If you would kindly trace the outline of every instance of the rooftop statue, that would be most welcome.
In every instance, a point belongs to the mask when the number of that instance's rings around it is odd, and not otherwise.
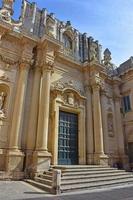
[[[11,23],[11,17],[13,14],[13,6],[14,0],[3,0],[2,3],[2,9],[0,11],[0,18],[5,21]]]

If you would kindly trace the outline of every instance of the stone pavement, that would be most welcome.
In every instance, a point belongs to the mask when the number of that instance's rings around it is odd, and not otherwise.
[[[12,181],[14,182],[2,181],[0,183],[0,200],[133,200],[133,185],[128,186],[124,187],[115,188],[103,190],[99,190],[84,192],[77,192],[72,194],[68,194],[57,196],[51,195],[47,193],[35,188],[31,186],[26,183],[22,182],[18,182]]]

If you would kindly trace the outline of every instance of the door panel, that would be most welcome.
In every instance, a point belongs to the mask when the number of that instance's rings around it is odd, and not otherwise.
[[[63,165],[74,165],[78,164],[78,116],[77,114],[69,113],[61,111],[60,110],[59,117],[59,129],[58,146],[58,164]]]

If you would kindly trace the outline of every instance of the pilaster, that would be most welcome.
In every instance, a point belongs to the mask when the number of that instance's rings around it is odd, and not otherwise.
[[[118,80],[114,80],[114,98],[115,112],[116,128],[117,138],[118,148],[119,158],[120,160],[118,161],[122,163],[124,168],[127,169],[129,168],[128,163],[128,157],[125,153],[124,136],[124,132],[122,122],[122,118],[120,108],[121,108],[120,104],[121,106],[121,97],[119,87],[120,81]]]
[[[94,133],[95,151],[94,160],[95,164],[106,165],[108,165],[108,157],[105,155],[104,150],[103,132],[102,120],[101,109],[100,92],[101,85],[102,81],[100,77],[98,75],[94,75],[92,78],[91,82],[92,86],[93,94],[93,108],[94,126]]]
[[[107,109],[106,105],[107,107],[106,103],[107,105],[107,100],[106,91],[102,90],[101,93],[101,104],[102,118],[103,129],[104,141],[104,149],[105,153],[107,153],[108,155],[109,151],[109,139],[108,134],[109,136],[108,132],[108,128],[107,113]]]
[[[87,121],[86,119],[87,133],[86,141],[87,149],[87,164],[93,164],[94,162],[94,142],[93,127],[93,123],[92,118],[93,120],[92,112],[93,114],[92,105],[92,91],[91,86],[87,85],[85,88],[86,92],[87,102],[86,100],[87,106],[86,104],[86,109]]]

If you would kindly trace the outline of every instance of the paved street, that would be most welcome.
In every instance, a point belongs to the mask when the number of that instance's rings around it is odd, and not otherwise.
[[[133,200],[133,186],[123,187],[115,189],[103,190],[101,191],[97,190],[94,192],[83,192],[80,194],[79,192],[75,194],[69,194],[57,196],[54,196],[47,193],[37,189],[31,186],[26,183],[22,182],[11,182],[3,181],[5,182],[0,182],[0,200]]]

